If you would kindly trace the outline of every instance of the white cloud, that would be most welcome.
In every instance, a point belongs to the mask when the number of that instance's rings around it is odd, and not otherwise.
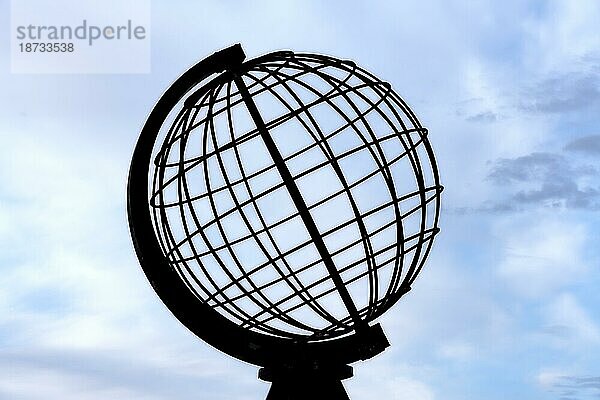
[[[462,363],[473,366],[482,360],[503,358],[513,350],[520,340],[520,333],[516,325],[518,316],[511,314],[511,309],[502,298],[495,298],[494,280],[489,278],[492,271],[476,264],[453,264],[453,251],[460,252],[459,248],[452,248],[453,244],[461,242],[463,238],[459,237],[456,242],[440,239],[432,257],[428,262],[427,266],[415,283],[412,290],[381,318],[381,323],[391,344],[391,348],[386,351],[393,359],[387,364],[383,363],[387,354],[381,360],[377,358],[369,362],[365,369],[376,366],[393,368],[393,364],[411,361],[421,368],[427,367],[443,376],[437,382],[450,378],[443,366],[449,363]],[[418,367],[402,371],[406,373],[416,373],[415,377],[424,376],[431,377],[431,370],[425,375],[419,375]],[[458,226],[446,226],[446,235],[454,235]]]
[[[529,38],[523,42],[527,43],[524,55],[530,68],[539,72],[546,73],[567,68],[571,68],[583,57],[597,52],[600,47],[600,33],[597,28],[597,22],[600,18],[600,3],[594,0],[571,1],[567,0],[558,0],[549,2],[543,6],[540,15],[525,20],[524,26]]]
[[[593,319],[579,302],[576,297],[568,293],[563,293],[545,308],[544,313],[547,324],[551,326],[562,326],[566,328],[567,335],[554,339],[560,344],[571,348],[580,349],[585,348],[590,345],[600,345],[600,326]]]
[[[125,188],[127,165],[112,154],[98,152],[98,148],[83,137],[74,138],[67,147],[34,130],[10,136],[0,150],[0,175],[3,181],[3,196],[0,211],[9,221],[0,232],[4,260],[0,280],[0,343],[11,352],[0,357],[0,397],[23,400],[44,399],[167,399],[174,393],[180,398],[194,398],[201,385],[209,385],[204,391],[218,397],[254,398],[264,386],[255,381],[255,369],[226,357],[202,343],[173,318],[152,291],[135,259],[125,219]],[[225,383],[232,373],[240,375],[238,384],[229,388]],[[146,382],[142,375],[159,374],[154,382]],[[173,380],[180,382],[180,387],[170,388]]]
[[[239,363],[223,360],[213,363],[213,357],[206,358],[197,352],[177,352],[172,349],[160,362],[145,353],[155,353],[155,349],[147,347],[144,352],[133,353],[121,350],[80,352],[81,351],[48,351],[36,349],[0,353],[0,397],[21,400],[56,399],[84,399],[88,400],[113,399],[195,399],[199,397],[214,399],[226,399],[233,398],[246,400],[264,398],[267,386],[256,381],[255,374],[246,372]],[[235,385],[230,385],[232,375],[235,376]]]
[[[573,221],[566,216],[553,216],[541,213],[522,214],[517,218],[509,217],[499,225],[496,233],[499,247],[502,251],[502,258],[498,266],[498,274],[519,294],[530,297],[545,296],[574,283],[586,272],[587,267],[582,255],[586,244],[587,233],[586,228],[583,224]]]
[[[551,389],[564,378],[569,375],[569,374],[564,371],[557,369],[552,369],[544,368],[538,372],[535,378],[536,382],[544,388],[547,389]]]
[[[17,364],[3,354],[0,360],[0,396],[22,400],[44,399],[195,398],[221,394],[221,398],[263,398],[268,386],[255,380],[256,368],[238,363],[203,344],[173,318],[150,289],[133,255],[124,212],[125,182],[129,152],[139,125],[158,95],[182,69],[208,53],[242,38],[249,57],[278,48],[326,52],[354,59],[391,82],[429,128],[446,189],[444,206],[476,206],[496,192],[485,181],[487,160],[530,153],[546,143],[554,126],[564,123],[556,113],[552,118],[527,115],[515,109],[514,100],[527,82],[540,82],[556,71],[570,73],[580,58],[600,48],[597,1],[554,2],[537,18],[523,23],[521,3],[449,4],[445,2],[388,3],[381,8],[355,5],[344,8],[304,2],[289,6],[266,4],[259,7],[203,4],[195,11],[187,5],[156,4],[153,75],[117,77],[8,77],[1,109],[6,121],[0,155],[0,243],[3,260],[0,282],[0,343],[19,353],[33,353],[29,362]],[[580,285],[590,269],[582,255],[591,228],[564,215],[511,215],[498,225],[495,245],[485,231],[497,216],[485,216],[474,227],[443,220],[441,237],[462,237],[455,253],[436,244],[433,256],[411,293],[382,319],[393,348],[365,364],[346,385],[354,398],[466,398],[458,393],[448,393],[452,362],[470,362],[486,380],[486,364],[478,361],[493,359],[497,369],[505,366],[508,374],[524,354],[538,358],[537,350],[514,325],[531,317],[518,296],[499,287],[498,275],[519,295],[544,298],[571,285]],[[568,336],[557,339],[563,348],[577,342],[597,349],[599,329],[589,312],[591,299],[562,294],[544,309],[544,324],[569,327]],[[562,370],[540,370],[536,381],[547,387],[558,380]],[[456,115],[457,102],[470,99],[464,115]],[[463,378],[465,385],[479,385],[476,375]],[[69,371],[63,368],[70,354],[76,354]],[[547,357],[564,356],[557,345]],[[197,16],[208,17],[207,24],[198,27]],[[497,397],[497,384],[485,382]],[[495,255],[499,265],[484,263]],[[498,253],[484,255],[492,246]],[[529,37],[519,31],[525,24]],[[108,140],[114,146],[98,146]],[[175,17],[180,24],[168,25]]]
[[[356,376],[350,380],[345,382],[345,386],[351,399],[384,399],[399,400],[406,399],[433,400],[437,398],[435,391],[432,387],[415,376],[414,374],[425,373],[423,368],[403,364],[396,362],[392,364],[369,365],[356,370]]]
[[[109,387],[92,379],[75,374],[67,374],[40,367],[25,367],[0,363],[0,395],[16,400],[60,399],[65,400],[90,400],[113,399],[144,400],[156,400],[160,398],[147,393],[141,393],[126,387]]]
[[[459,361],[466,361],[472,358],[477,355],[477,351],[472,344],[463,342],[456,341],[452,342],[441,344],[438,351],[440,356],[447,359]]]

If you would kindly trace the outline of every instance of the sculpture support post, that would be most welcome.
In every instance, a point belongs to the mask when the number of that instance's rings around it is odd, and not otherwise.
[[[341,381],[353,376],[353,370],[351,366],[344,365],[340,368],[324,367],[317,364],[310,366],[296,366],[273,368],[261,368],[259,371],[259,379],[273,383],[265,400],[350,400]]]

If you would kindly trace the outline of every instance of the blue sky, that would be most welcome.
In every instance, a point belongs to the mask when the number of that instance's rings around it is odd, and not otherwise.
[[[126,223],[125,186],[130,155],[146,115],[166,87],[189,66],[218,49],[240,41],[250,57],[278,49],[318,52],[351,59],[391,83],[429,129],[445,188],[440,234],[428,263],[411,292],[380,320],[393,347],[374,359],[355,365],[355,377],[345,383],[352,399],[591,399],[600,396],[600,252],[597,245],[600,238],[600,116],[600,2],[594,1],[487,2],[437,1],[392,2],[259,2],[152,2],[152,74],[123,75],[10,75],[7,27],[0,60],[0,181],[0,399],[253,399],[264,398],[269,385],[256,380],[256,368],[225,356],[194,337],[169,314],[147,282],[134,255]],[[9,27],[9,2],[0,0],[0,25]]]

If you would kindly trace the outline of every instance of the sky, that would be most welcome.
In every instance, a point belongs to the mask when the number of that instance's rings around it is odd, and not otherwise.
[[[600,249],[600,129],[600,3],[596,1],[413,1],[343,2],[292,1],[224,2],[151,2],[151,74],[11,74],[9,55],[9,2],[1,0],[0,21],[6,40],[0,41],[0,281],[0,399],[254,399],[265,398],[269,385],[256,379],[257,369],[216,351],[189,332],[165,308],[139,268],[128,231],[125,204],[127,171],[136,138],[152,106],[172,81],[200,59],[239,41],[249,58],[278,49],[317,52],[350,59],[391,83],[429,130],[444,186],[441,228],[428,263],[409,293],[380,320],[392,346],[372,360],[355,364],[355,376],[344,383],[352,399],[379,398],[433,400],[486,399],[561,400],[592,399],[600,396]]]

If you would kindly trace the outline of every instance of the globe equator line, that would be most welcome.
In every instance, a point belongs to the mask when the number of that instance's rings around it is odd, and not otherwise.
[[[413,128],[402,131],[395,131],[380,138],[382,142],[395,138],[399,135],[404,135],[414,133],[420,133],[425,136],[428,132],[427,128]],[[335,157],[336,161],[365,149],[374,143],[372,141],[360,145],[341,153]],[[324,161],[305,170],[294,177],[296,179],[306,175],[328,164],[328,162]],[[301,154],[315,147],[319,143],[314,143],[296,152],[285,157],[284,161],[288,161]],[[275,167],[273,166],[264,167],[246,176],[248,180],[255,178]],[[387,163],[390,165],[407,155],[408,152],[413,150],[413,148],[409,148]],[[209,196],[208,192],[190,198],[191,201],[199,200]],[[326,135],[323,140],[328,140],[343,129],[338,128],[333,132]],[[224,185],[212,190],[213,194],[229,189]],[[154,192],[150,199],[150,205],[155,208],[157,207],[155,200],[156,194]],[[244,180],[241,178],[230,182],[234,186],[241,184]],[[176,207],[176,203],[165,203],[162,207]],[[414,143],[415,148],[423,143],[424,139],[422,138]],[[173,167],[177,164],[167,164],[161,164],[161,167]],[[283,183],[272,187],[273,190],[282,187]],[[164,185],[172,184],[172,177]],[[382,168],[378,168],[374,173],[379,173]],[[268,194],[272,190],[266,190],[264,194]],[[196,162],[187,159],[187,163]],[[212,152],[211,156],[219,153],[218,152]]]
[[[349,185],[351,189],[359,185],[371,177],[381,172],[382,168],[378,167],[361,178]],[[345,191],[341,189],[307,207],[310,209],[317,207]],[[325,161],[306,170],[299,174],[294,176],[295,180],[314,171],[327,164]],[[256,200],[284,186],[283,182],[273,186],[269,189],[255,195]],[[389,166],[400,160],[409,152],[405,151],[387,162]],[[274,223],[268,227],[271,228],[286,222],[294,216],[294,214]],[[418,195],[419,191],[415,191],[400,197],[398,202],[413,196]],[[231,208],[219,216],[222,218],[236,212],[237,208]],[[204,228],[216,223],[215,218],[200,226]],[[355,148],[337,156],[337,160],[338,158],[354,153]],[[210,195],[208,191],[205,195],[190,198],[190,201],[194,201]],[[160,205],[165,208],[170,207],[176,207],[177,203]],[[242,207],[252,203],[250,199],[240,203]],[[415,147],[424,142],[421,140],[414,143]],[[186,241],[181,241],[176,244],[177,248]],[[434,185],[426,189],[429,190],[435,189]],[[212,191],[212,193],[222,190],[221,188]],[[233,184],[240,184],[239,180]],[[243,241],[240,239],[233,242]],[[393,133],[390,137],[395,137]],[[425,131],[425,127],[421,130]],[[155,204],[153,207],[157,207]],[[363,215],[368,215],[368,213]],[[225,247],[220,247],[220,249]]]

